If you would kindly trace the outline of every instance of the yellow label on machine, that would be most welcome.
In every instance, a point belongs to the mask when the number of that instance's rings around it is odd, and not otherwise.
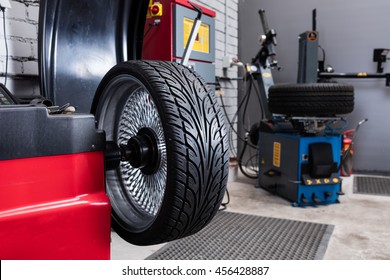
[[[192,50],[204,53],[209,53],[210,51],[210,29],[209,25],[205,24],[202,23],[197,34],[194,45]],[[183,37],[184,41],[183,44],[183,48],[185,48],[189,39],[194,22],[194,20],[186,18],[184,18],[184,23],[183,21],[184,26],[183,30],[184,32]]]
[[[281,163],[281,143],[277,142],[274,142],[273,147],[273,165],[276,167],[280,167]]]

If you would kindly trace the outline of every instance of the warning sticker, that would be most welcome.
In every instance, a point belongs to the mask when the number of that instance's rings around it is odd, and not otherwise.
[[[281,143],[277,142],[274,142],[273,147],[273,165],[276,167],[280,167],[281,161]]]

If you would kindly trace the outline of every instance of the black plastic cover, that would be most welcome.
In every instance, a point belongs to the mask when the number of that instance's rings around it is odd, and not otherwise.
[[[67,103],[77,107],[78,112],[87,113],[91,112],[91,105],[97,87],[103,77],[110,68],[120,62],[141,58],[143,34],[149,0],[143,0],[50,0],[40,0],[39,29],[39,67],[41,82],[41,94],[52,101],[56,105],[61,106]]]
[[[46,106],[13,105],[0,106],[0,160],[5,160],[43,156],[71,154],[94,151],[103,151],[105,146],[105,132],[96,130],[94,116],[89,114],[59,115],[49,115]]]

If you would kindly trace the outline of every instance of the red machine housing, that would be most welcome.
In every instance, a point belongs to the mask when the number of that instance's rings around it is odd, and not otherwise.
[[[84,115],[66,116],[60,115],[50,116],[45,107],[21,106],[0,106],[0,179],[0,259],[58,259],[110,259],[110,202],[105,192],[104,177],[104,133],[96,131],[93,115]]]
[[[182,58],[194,20],[197,17],[198,13],[187,0],[162,0],[158,1],[150,1],[148,13],[145,26],[142,54],[142,59],[154,60],[175,61],[180,62]],[[188,66],[192,68],[202,76],[208,84],[215,85],[215,21],[216,13],[208,8],[196,4],[202,11],[202,16],[201,18],[202,24],[196,38],[194,46],[192,50]]]
[[[143,59],[173,61],[176,59],[181,59],[181,56],[175,54],[175,28],[177,24],[175,20],[175,9],[176,5],[179,5],[194,11],[193,7],[189,4],[187,0],[162,0],[158,1],[151,1],[145,26],[145,35],[142,52]],[[203,6],[198,5],[202,10],[204,16],[215,18],[217,13]]]

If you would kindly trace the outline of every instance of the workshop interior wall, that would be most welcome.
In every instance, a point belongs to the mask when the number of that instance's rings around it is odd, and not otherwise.
[[[270,1],[264,0],[239,0],[239,56],[242,61],[249,62],[259,49],[258,38],[263,33],[258,12],[259,9],[265,9],[270,28],[276,29],[278,45],[276,48],[278,61],[283,68],[280,72],[273,71],[274,83],[295,83],[297,78],[298,56],[298,34],[312,29],[312,10],[317,8],[317,29],[319,33],[319,43],[326,52],[326,64],[333,66],[337,72],[364,72],[375,73],[377,64],[373,62],[373,48],[390,48],[389,28],[390,20],[388,13],[390,9],[390,2],[386,0],[368,1],[347,0],[343,1],[333,0],[295,0],[291,1],[277,0]],[[373,173],[390,173],[390,132],[388,123],[390,118],[390,87],[386,87],[384,79],[361,80],[351,79],[339,79],[338,83],[347,83],[353,85],[355,89],[355,109],[353,113],[346,116],[349,122],[349,128],[354,128],[361,119],[368,118],[369,120],[360,130],[355,142],[354,169],[359,172],[366,171]],[[259,120],[259,107],[254,99],[245,118],[254,123]],[[390,72],[390,63],[384,63],[384,72]],[[323,53],[319,52],[320,59]]]

